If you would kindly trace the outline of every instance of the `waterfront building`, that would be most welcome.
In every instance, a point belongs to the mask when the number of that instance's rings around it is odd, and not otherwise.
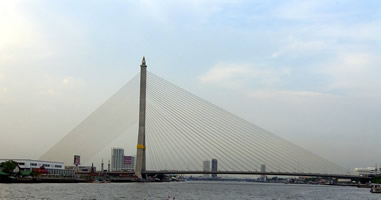
[[[123,167],[124,163],[124,149],[120,148],[112,148],[111,155],[111,171],[121,171]]]
[[[48,161],[37,160],[27,159],[0,159],[0,163],[5,162],[10,160],[14,161],[18,163],[18,166],[21,171],[38,171],[38,169],[42,169],[45,170],[48,175],[61,176],[70,177],[74,175],[73,170],[71,170],[65,169],[64,163],[62,162]]]
[[[96,171],[96,167],[92,166],[65,166],[65,169],[70,170],[77,171],[75,172],[87,173],[91,173],[91,172],[93,168],[94,173]]]
[[[204,162],[203,160],[203,171],[210,171],[210,161],[209,160],[205,160]],[[203,177],[206,178],[210,178],[210,174],[204,174]]]
[[[362,175],[375,175],[376,173],[376,167],[369,167],[365,168],[355,168],[354,170],[354,174],[357,175],[361,176]]]
[[[63,162],[45,161],[40,160],[22,159],[0,159],[0,163],[5,162],[11,160],[17,162],[20,168],[20,169],[29,170],[33,169],[34,168],[39,168],[42,166],[46,169],[65,169],[64,164]]]
[[[212,165],[211,166],[212,170],[210,171],[218,171],[218,160],[216,159],[212,159]],[[212,178],[217,178],[217,174],[212,174]]]

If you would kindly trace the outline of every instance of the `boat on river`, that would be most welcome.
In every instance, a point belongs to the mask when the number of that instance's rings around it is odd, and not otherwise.
[[[381,193],[381,184],[373,184],[370,191],[372,193]]]

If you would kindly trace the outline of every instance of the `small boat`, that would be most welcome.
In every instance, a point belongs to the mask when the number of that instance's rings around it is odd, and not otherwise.
[[[373,184],[370,191],[372,193],[381,193],[381,184]]]

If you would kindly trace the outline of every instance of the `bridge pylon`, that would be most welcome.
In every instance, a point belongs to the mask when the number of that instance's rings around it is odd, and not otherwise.
[[[145,59],[143,56],[142,63],[140,66],[141,67],[140,78],[140,90],[139,111],[139,128],[138,132],[137,151],[135,175],[139,178],[145,178],[143,173],[142,172],[146,171],[146,155],[145,132],[146,110],[146,89],[147,81],[146,83],[147,77],[147,67]]]

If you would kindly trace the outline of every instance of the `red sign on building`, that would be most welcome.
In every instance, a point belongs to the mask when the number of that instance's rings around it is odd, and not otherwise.
[[[74,165],[80,165],[80,156],[78,155],[74,155]]]
[[[127,164],[131,164],[132,158],[131,156],[124,156],[124,163]]]

